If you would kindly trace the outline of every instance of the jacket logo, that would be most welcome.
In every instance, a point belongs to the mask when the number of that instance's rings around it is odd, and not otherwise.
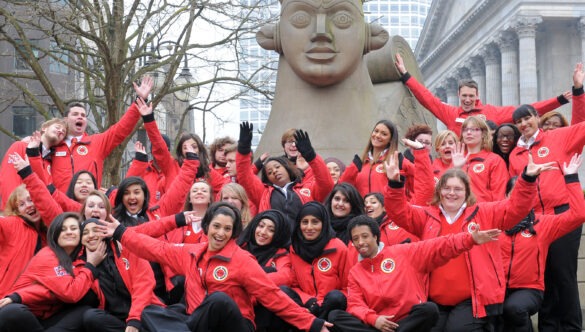
[[[385,173],[383,164],[378,164],[380,165],[376,166],[375,171],[378,173]]]
[[[311,192],[309,188],[301,188],[298,192],[304,196],[309,197],[311,197]]]
[[[547,156],[549,153],[550,152],[548,148],[546,147],[542,147],[538,149],[537,152],[538,157],[542,158]]]
[[[381,269],[383,272],[388,274],[394,271],[395,267],[395,263],[392,259],[388,258],[381,262]]]
[[[475,164],[472,169],[476,173],[480,173],[485,170],[485,166],[482,162],[481,164]]]
[[[322,272],[326,272],[330,270],[332,266],[332,262],[327,258],[320,258],[317,264],[318,269]]]
[[[60,265],[55,267],[54,266],[54,270],[56,274],[56,276],[60,277],[65,276],[70,274]]]
[[[88,154],[88,148],[84,145],[79,145],[76,150],[79,155],[84,156]]]
[[[124,262],[125,270],[129,270],[130,268],[130,264],[128,260],[129,259],[123,258],[122,257],[123,264]]]
[[[226,267],[222,266],[217,266],[213,271],[213,278],[218,281],[224,281],[228,276],[228,270]]]
[[[533,235],[528,229],[524,229],[521,233],[521,236],[526,237],[524,238],[529,238],[533,236]]]
[[[477,114],[479,115],[475,115],[479,118],[480,118],[485,121],[487,120],[486,116],[483,114]]]
[[[388,226],[388,229],[393,230],[398,230],[399,228],[398,224],[397,226],[392,220]]]
[[[481,230],[480,229],[480,227],[477,223],[473,222],[470,222],[467,227],[468,232],[470,233]]]

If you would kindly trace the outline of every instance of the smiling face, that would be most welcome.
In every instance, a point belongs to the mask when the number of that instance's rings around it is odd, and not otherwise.
[[[365,25],[361,5],[356,5],[355,1],[345,0],[283,0],[280,23],[280,37],[284,56],[297,76],[311,84],[319,86],[328,86],[339,82],[351,75],[362,62],[365,34]]]
[[[299,151],[297,150],[296,143],[294,139],[295,138],[289,138],[284,144],[284,151],[287,157],[290,158],[298,157],[299,155]]]
[[[198,206],[202,206],[207,207],[211,202],[211,189],[209,185],[205,182],[195,182],[192,186],[190,190],[189,196],[190,202],[193,207]]]
[[[229,216],[222,214],[217,214],[211,221],[209,225],[207,234],[208,240],[208,251],[218,251],[224,248],[231,238],[233,233],[234,219]]]
[[[84,227],[82,236],[81,241],[82,244],[87,250],[92,252],[96,250],[99,244],[102,240],[102,236],[101,232],[98,232],[98,224],[94,222],[88,224]]]
[[[351,210],[351,205],[347,197],[341,191],[337,191],[332,198],[331,203],[331,210],[334,217],[341,218],[346,216],[350,214]]]
[[[484,133],[483,133],[482,129],[474,125],[471,124],[461,129],[462,140],[465,145],[469,148],[481,147],[483,137]]]
[[[315,217],[316,216],[308,215],[301,219],[300,224],[300,229],[304,239],[308,241],[312,241],[317,239],[321,233],[323,225],[322,221]]]
[[[351,231],[351,239],[354,246],[358,251],[360,255],[364,258],[372,258],[378,253],[377,237],[373,235],[371,229],[366,225],[360,225],[355,227]]]
[[[445,185],[440,188],[440,202],[443,208],[449,213],[456,212],[461,208],[466,199],[466,189],[465,185],[462,180],[457,177],[450,177],[445,183]]]
[[[18,211],[18,215],[22,216],[32,222],[37,222],[41,220],[40,212],[36,208],[34,203],[32,200],[28,191],[25,190],[18,193],[16,202]]]
[[[106,204],[100,196],[95,195],[91,195],[86,198],[85,204],[85,208],[83,212],[85,219],[94,218],[100,220],[107,220],[107,213]]]
[[[476,88],[474,88],[466,86],[462,86],[459,90],[460,107],[461,106],[463,110],[463,111],[468,112],[474,109],[477,101],[479,98],[478,92]]]
[[[532,115],[527,115],[515,121],[515,124],[521,133],[522,136],[527,140],[533,136],[537,132],[539,128],[539,117]]]
[[[328,169],[332,179],[334,183],[337,183],[339,179],[341,172],[340,167],[334,162],[328,162],[326,165]]]
[[[74,188],[74,195],[77,202],[83,202],[87,197],[91,191],[95,189],[93,181],[91,177],[88,173],[81,173],[78,177],[75,183]]]
[[[291,181],[290,176],[286,168],[280,163],[277,161],[273,160],[268,162],[265,166],[265,171],[268,179],[271,183],[282,187]]]
[[[384,207],[380,201],[378,200],[376,196],[372,195],[366,197],[364,201],[367,216],[368,216],[372,218],[376,218],[380,216],[384,211]]]
[[[269,245],[272,241],[274,237],[275,231],[275,225],[273,221],[267,218],[265,218],[260,220],[256,228],[254,233],[256,245],[263,246]]]
[[[391,138],[391,132],[389,128],[382,123],[378,123],[375,127],[371,134],[371,143],[374,149],[382,150],[387,148],[390,142]]]
[[[127,210],[130,214],[138,214],[142,210],[145,200],[145,196],[144,192],[139,184],[132,184],[127,187],[123,194],[122,202]]]
[[[564,126],[560,117],[555,115],[556,116],[552,116],[545,121],[542,125],[543,132],[544,131],[553,130]]]
[[[514,148],[516,144],[515,139],[515,134],[512,128],[508,126],[504,126],[499,129],[496,138],[496,143],[502,153],[508,153]]]
[[[79,244],[80,242],[80,229],[78,220],[74,218],[67,218],[63,223],[57,242],[60,247],[64,249],[67,254],[71,254]]]
[[[87,125],[87,114],[85,109],[81,107],[77,106],[72,106],[69,110],[67,117],[67,121],[68,129],[69,134],[73,136],[81,136],[85,132]]]

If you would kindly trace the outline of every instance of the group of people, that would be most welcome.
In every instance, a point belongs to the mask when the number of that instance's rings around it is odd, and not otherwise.
[[[86,110],[82,104],[71,104],[67,118],[47,120],[38,131],[9,148],[0,167],[0,198],[4,216],[0,218],[0,331],[502,331],[532,331],[531,316],[538,312],[539,331],[581,331],[581,315],[576,278],[577,255],[582,225],[585,220],[585,200],[577,174],[585,141],[584,67],[576,65],[571,93],[530,105],[500,107],[481,104],[476,82],[464,80],[459,87],[460,107],[444,104],[409,74],[399,54],[394,62],[412,95],[449,128],[435,135],[429,126],[416,123],[401,136],[395,124],[385,119],[376,122],[363,152],[346,164],[335,157],[323,158],[313,148],[308,132],[293,128],[282,134],[283,155],[252,157],[253,125],[242,122],[238,139],[223,136],[207,147],[195,133],[182,133],[172,156],[170,140],[158,131],[151,105],[146,102],[153,80],[147,77],[134,86],[137,98],[119,122],[101,134],[86,135]],[[136,155],[125,178],[117,186],[103,191],[101,187],[103,160],[126,136],[141,118],[152,146],[148,152],[141,142],[135,144]],[[570,125],[555,108],[571,100],[573,113]],[[399,137],[408,149],[399,153]]]

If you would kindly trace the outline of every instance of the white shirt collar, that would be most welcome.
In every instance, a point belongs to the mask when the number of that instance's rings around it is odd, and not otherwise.
[[[464,210],[466,209],[467,205],[466,203],[463,203],[456,215],[451,219],[448,213],[443,209],[442,205],[439,205],[439,207],[441,211],[445,217],[447,222],[451,225],[462,215]]]

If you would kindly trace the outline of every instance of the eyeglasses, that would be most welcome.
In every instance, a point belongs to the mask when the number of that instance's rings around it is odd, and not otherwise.
[[[296,143],[294,140],[289,140],[285,142],[285,145],[289,145],[288,146],[292,145]]]
[[[481,128],[473,127],[467,127],[469,128],[464,128],[462,129],[462,133],[469,133],[467,132],[476,133],[481,132],[482,130]]]
[[[505,140],[514,141],[515,137],[514,135],[502,135],[498,134],[497,137],[498,140]]]
[[[464,192],[465,190],[465,188],[457,187],[452,187],[454,188],[448,187],[443,187],[440,189],[442,194],[448,194],[452,192],[457,193],[455,194],[460,194]]]

